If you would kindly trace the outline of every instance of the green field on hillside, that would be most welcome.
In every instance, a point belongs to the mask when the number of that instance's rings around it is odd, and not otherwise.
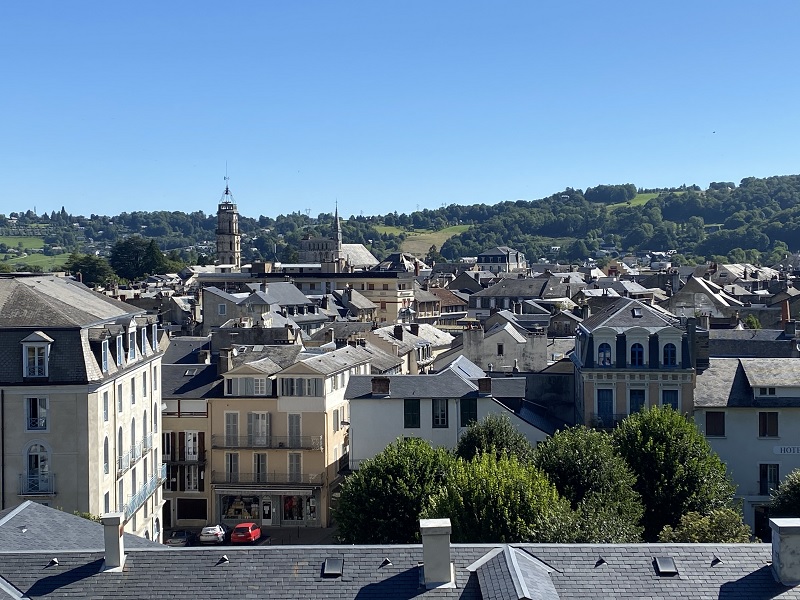
[[[0,236],[0,243],[4,243],[11,248],[17,248],[21,242],[23,248],[38,249],[44,247],[44,240],[42,237],[24,236]]]
[[[627,206],[641,206],[645,205],[648,201],[658,196],[658,193],[640,193],[635,196],[631,201],[608,205],[608,210],[614,210],[620,207]]]
[[[420,230],[406,232],[406,237],[401,246],[402,250],[416,256],[423,257],[427,254],[431,246],[435,245],[437,249],[441,249],[442,244],[453,236],[462,233],[470,228],[470,225],[458,225],[442,229],[438,231]]]
[[[12,270],[16,270],[16,265],[20,265],[24,264],[30,267],[39,266],[44,272],[61,270],[69,257],[69,254],[64,254],[53,256],[46,256],[42,254],[31,254],[25,257],[20,257],[13,255],[0,254],[0,260],[6,264],[11,266]]]

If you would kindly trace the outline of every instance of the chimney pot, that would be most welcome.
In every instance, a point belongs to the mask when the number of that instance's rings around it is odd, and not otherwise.
[[[772,533],[772,567],[777,578],[783,585],[792,586],[800,584],[800,518],[773,518],[769,522]]]
[[[121,568],[124,564],[125,559],[123,535],[124,523],[124,514],[120,512],[116,513],[108,513],[101,516],[101,522],[104,527],[105,565],[108,568]]]
[[[450,519],[420,519],[420,526],[423,548],[423,565],[424,580],[426,589],[445,587],[455,587],[453,568],[451,561],[450,542],[450,535],[452,531]]]

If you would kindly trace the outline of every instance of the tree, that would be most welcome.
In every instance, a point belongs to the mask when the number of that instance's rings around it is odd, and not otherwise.
[[[769,511],[771,516],[784,517],[800,517],[800,469],[796,469],[789,473],[779,487],[773,491]]]
[[[658,541],[664,543],[747,543],[751,541],[751,532],[749,526],[743,523],[741,513],[729,507],[725,507],[712,510],[706,517],[696,512],[690,512],[682,516],[678,525],[674,528],[667,524],[658,537]]]
[[[334,518],[337,524],[341,541],[345,543],[360,543],[390,544],[419,542],[419,518],[428,499],[442,485],[452,457],[445,449],[433,449],[428,442],[417,438],[397,440],[371,459],[364,461],[357,472],[346,479],[342,485],[338,504],[334,510]]]
[[[436,245],[432,245],[425,256],[424,261],[429,265],[433,265],[436,263],[441,263],[443,260],[442,256],[437,249]]]
[[[109,262],[111,266],[120,278],[130,280],[136,280],[148,275],[165,273],[167,261],[154,240],[147,240],[139,236],[131,236],[116,243],[112,249]]]
[[[540,471],[531,465],[523,464],[512,455],[498,457],[486,451],[469,461],[458,459],[452,463],[446,482],[431,498],[423,516],[430,518],[451,518],[453,541],[461,543],[560,542],[570,540],[572,515],[567,501],[559,497],[555,488]]]
[[[633,489],[637,479],[613,446],[610,436],[602,432],[579,426],[558,432],[537,446],[533,458],[533,464],[544,472],[557,489],[560,495],[569,501],[577,516],[575,541],[585,543],[626,543],[640,541],[642,529],[639,525],[644,509],[640,495]]]
[[[657,406],[628,416],[612,434],[613,443],[637,478],[634,488],[642,497],[645,509],[642,521],[645,541],[654,541],[665,526],[676,526],[684,514],[694,511],[704,515],[715,509],[727,506],[732,499],[735,487],[728,478],[724,464],[712,450],[705,438],[691,421],[668,406],[662,408]]]
[[[755,329],[753,330],[761,329],[761,325],[760,320],[756,316],[752,314],[748,314],[745,318],[743,322],[744,326],[748,329]]]
[[[105,259],[97,256],[74,252],[70,256],[64,268],[80,278],[81,281],[88,286],[103,285],[116,278],[115,274],[113,270]]]
[[[494,453],[498,458],[504,454],[509,454],[516,457],[519,461],[526,463],[530,461],[533,455],[533,447],[524,435],[513,426],[508,416],[503,414],[499,415],[489,414],[481,421],[471,423],[467,429],[460,437],[456,450],[456,455],[466,460],[470,460],[480,453]]]

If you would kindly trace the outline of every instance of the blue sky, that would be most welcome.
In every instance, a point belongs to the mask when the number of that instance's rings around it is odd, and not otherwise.
[[[4,186],[0,212],[67,210],[74,214],[115,214],[137,210],[215,211],[224,187],[225,164],[240,212],[253,217],[297,211],[330,212],[338,199],[341,215],[405,212],[453,203],[481,203],[540,198],[569,187],[631,182],[645,188],[798,173],[800,126],[797,28],[800,4],[794,0],[757,3],[734,0],[678,2],[374,1],[103,2],[53,1],[0,3],[0,90],[0,169]]]

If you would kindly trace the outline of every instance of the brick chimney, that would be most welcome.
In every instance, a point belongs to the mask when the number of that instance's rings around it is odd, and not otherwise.
[[[450,542],[450,536],[452,529],[450,519],[420,519],[420,526],[423,549],[423,569],[424,581],[426,589],[439,588],[451,588],[455,587],[454,569],[451,561]]]
[[[125,561],[124,543],[123,539],[124,521],[124,514],[120,512],[118,513],[110,513],[104,514],[101,518],[101,522],[104,528],[105,564],[105,569],[121,569]]]
[[[772,518],[769,522],[772,533],[772,568],[776,577],[785,586],[795,586],[800,584],[800,518]]]
[[[491,395],[492,387],[492,379],[489,377],[485,377],[483,378],[479,378],[477,382],[478,384],[478,391],[480,396],[487,396]]]

